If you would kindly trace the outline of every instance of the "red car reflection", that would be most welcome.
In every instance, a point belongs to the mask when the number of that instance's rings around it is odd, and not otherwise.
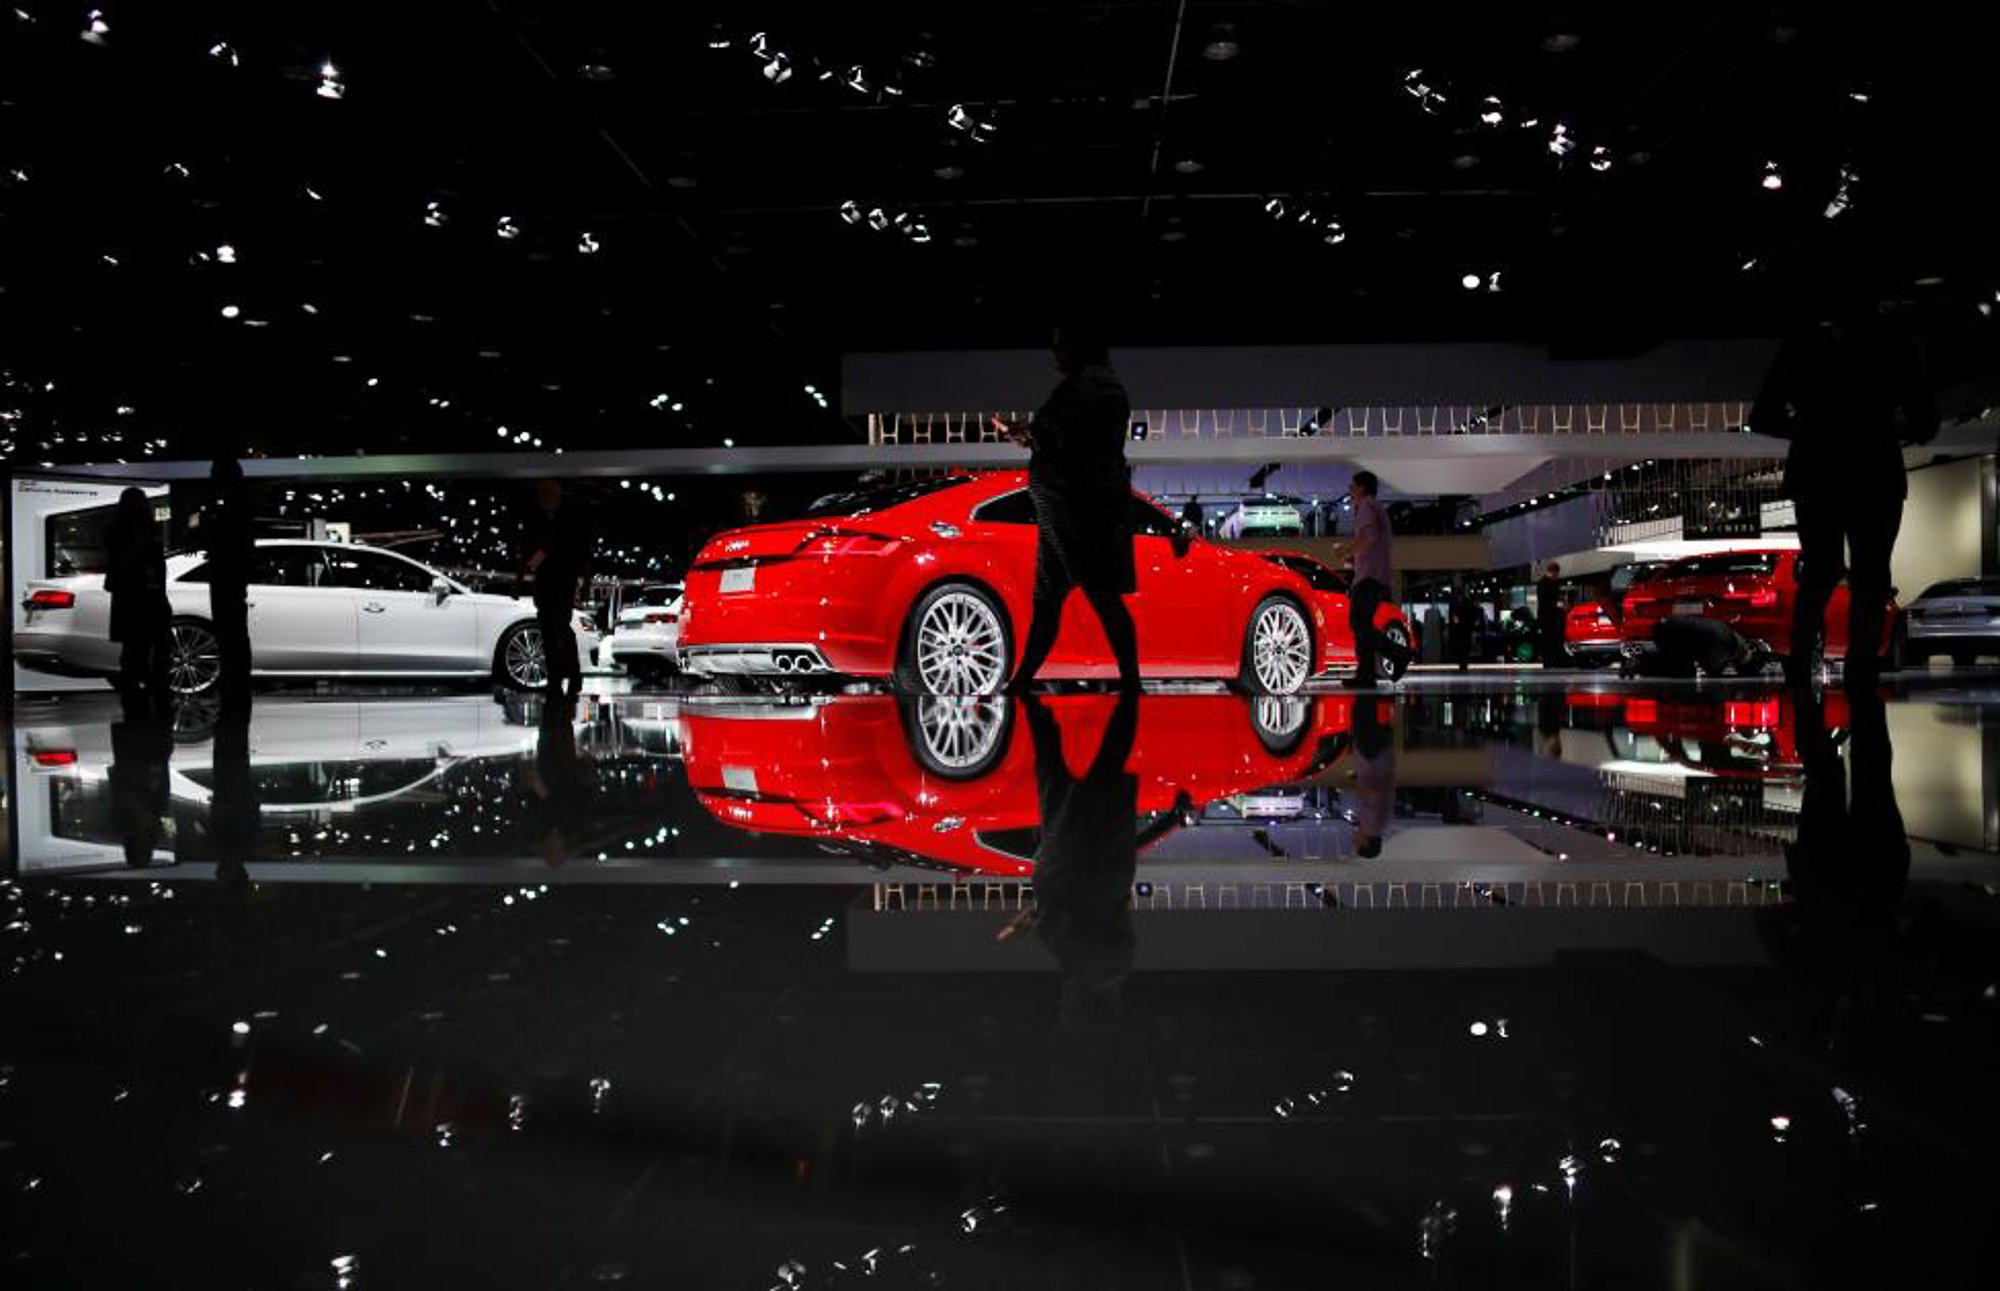
[[[1030,612],[1037,534],[1024,471],[945,476],[823,499],[802,519],[727,531],[704,545],[691,570],[681,611],[680,653],[687,671],[714,676],[836,675],[892,679],[905,693],[994,694],[1012,671]],[[1225,677],[1264,693],[1294,693],[1312,673],[1328,628],[1302,578],[1253,554],[1221,548],[1192,535],[1142,496],[1128,496],[1135,535],[1137,594],[1131,598],[1143,669],[1151,677]],[[1116,670],[1094,616],[1077,596],[1067,605],[1058,642],[1042,676],[1055,678],[1109,678]]]
[[[1789,652],[1792,610],[1797,596],[1799,553],[1795,550],[1760,550],[1712,553],[1683,558],[1660,569],[1625,594],[1620,632],[1622,654],[1629,660],[1652,652],[1654,628],[1668,618],[1704,617],[1726,624],[1749,644],[1757,661],[1781,659]],[[1843,581],[1831,596],[1825,618],[1824,653],[1829,660],[1844,659],[1848,652],[1849,588]],[[1877,654],[1889,655],[1900,610],[1891,599]]]
[[[1324,624],[1319,672],[1352,667],[1356,664],[1355,643],[1349,621],[1350,576],[1306,555],[1288,552],[1264,552],[1265,558],[1302,576],[1312,592],[1319,621]],[[1393,641],[1408,649],[1413,636],[1401,608],[1387,599],[1378,606],[1374,619],[1376,627]],[[1398,680],[1407,669],[1407,661],[1393,662],[1385,656],[1378,656],[1377,669],[1382,680]]]
[[[872,858],[998,876],[1030,875],[1039,814],[1034,749],[1013,702],[1003,697],[842,696],[817,704],[699,704],[683,709],[684,766],[696,798],[719,822],[749,831],[798,837]],[[1154,816],[1313,775],[1344,752],[1356,697],[1347,695],[1242,698],[1212,694],[1143,697],[1129,772],[1138,778],[1138,811]],[[1079,774],[1095,756],[1116,703],[1110,696],[1054,695],[1043,700],[1060,726],[1065,760]]]
[[[1774,691],[1733,697],[1631,697],[1624,702],[1623,725],[1630,734],[1651,739],[1665,761],[1720,776],[1759,779],[1796,777],[1804,773],[1797,740],[1797,703],[1791,691]],[[1848,726],[1848,708],[1845,694],[1835,689],[1824,696],[1823,719],[1830,731]]]

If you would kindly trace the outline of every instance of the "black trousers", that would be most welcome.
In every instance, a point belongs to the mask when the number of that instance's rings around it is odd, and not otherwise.
[[[1355,643],[1358,677],[1372,680],[1377,674],[1378,655],[1399,653],[1399,648],[1375,624],[1375,616],[1382,602],[1387,598],[1389,590],[1385,584],[1372,578],[1362,578],[1354,583],[1350,593],[1349,624]]]
[[[1806,666],[1822,643],[1825,614],[1831,595],[1844,574],[1848,578],[1850,594],[1846,673],[1849,678],[1877,676],[1891,584],[1890,559],[1901,522],[1904,500],[1901,496],[1819,496],[1807,494],[1794,499],[1800,545],[1799,581],[1791,630],[1790,654],[1794,670]]]
[[[1045,662],[1059,634],[1062,611],[1072,586],[1064,579],[1038,577],[1030,627],[1025,643],[1021,662],[1014,675],[1014,685],[1027,685]],[[1136,645],[1136,628],[1121,593],[1102,589],[1084,588],[1083,593],[1099,620],[1117,665],[1121,686],[1136,686],[1141,678]]]
[[[141,691],[151,694],[157,702],[169,697],[168,671],[171,649],[168,623],[164,619],[132,630],[120,644],[119,687],[128,697]]]
[[[251,654],[247,622],[247,589],[229,589],[211,586],[211,612],[218,643],[220,669],[219,688],[223,697],[233,703],[248,699],[250,688]]]
[[[575,636],[570,620],[572,612],[568,604],[538,603],[536,608],[538,625],[542,634],[548,689],[559,689],[564,682],[572,682],[575,688],[580,689],[582,676]]]

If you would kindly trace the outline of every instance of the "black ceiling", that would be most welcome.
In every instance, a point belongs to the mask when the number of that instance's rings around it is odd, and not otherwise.
[[[84,8],[32,0],[0,18],[0,281],[13,434],[27,457],[104,456],[106,428],[136,440],[241,423],[264,451],[498,447],[523,433],[568,446],[830,438],[845,432],[804,390],[831,387],[841,349],[1035,344],[1060,312],[1099,311],[1122,343],[1514,338],[1590,354],[1769,326],[1773,298],[1834,284],[1909,296],[1972,336],[2000,278],[1987,230],[1991,130],[1977,30],[1942,4],[1836,14],[1832,5],[1669,3],[1572,6],[1259,3],[658,4],[445,0],[420,5],[310,2],[107,6],[95,41]],[[1578,146],[1560,158],[1547,145],[1559,120]],[[1846,166],[1849,210],[1825,217]],[[1500,126],[1480,121],[1486,95],[1499,99]],[[330,59],[341,97],[319,94]]]

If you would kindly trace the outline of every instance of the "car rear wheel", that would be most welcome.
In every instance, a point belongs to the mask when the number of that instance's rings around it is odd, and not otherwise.
[[[931,589],[919,599],[906,621],[895,677],[896,688],[906,693],[962,696],[996,694],[1005,686],[1013,659],[1011,642],[1004,613],[990,594],[967,582],[947,582]]]
[[[547,683],[548,673],[545,645],[540,627],[535,623],[519,623],[508,629],[496,649],[494,672],[496,681],[507,687],[518,690],[542,689]]]
[[[219,640],[211,624],[195,619],[175,619],[171,625],[167,672],[169,688],[178,696],[205,695],[218,685],[221,671]]]
[[[1281,695],[1296,693],[1311,674],[1314,655],[1311,628],[1297,603],[1283,596],[1269,596],[1257,604],[1246,626],[1237,684],[1250,693]]]
[[[916,760],[929,773],[953,781],[973,780],[990,772],[1006,754],[1013,712],[1008,698],[997,696],[915,696],[902,698],[899,703],[907,737]]]
[[[1376,666],[1379,679],[1392,682],[1400,680],[1407,671],[1411,657],[1411,644],[1407,628],[1399,623],[1392,623],[1383,629],[1383,635],[1397,648],[1394,657],[1388,652],[1378,653]]]

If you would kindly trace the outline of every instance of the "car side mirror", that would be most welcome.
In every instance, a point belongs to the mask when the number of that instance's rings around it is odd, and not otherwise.
[[[440,577],[434,579],[431,588],[435,602],[440,605],[454,593],[455,589],[449,581]]]

